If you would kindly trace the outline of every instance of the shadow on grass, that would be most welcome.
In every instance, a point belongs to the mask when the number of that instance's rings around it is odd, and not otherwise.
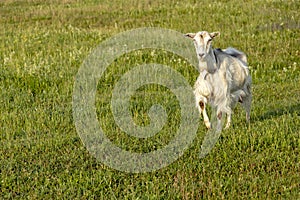
[[[292,114],[296,113],[296,115],[300,116],[300,104],[297,104],[293,105],[285,107],[272,110],[266,112],[260,116],[255,117],[253,120],[254,121],[261,121],[270,119],[274,117],[278,117],[290,113],[288,114]]]

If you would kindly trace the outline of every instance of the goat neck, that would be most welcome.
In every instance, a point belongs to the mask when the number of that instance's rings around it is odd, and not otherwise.
[[[216,72],[218,68],[218,61],[217,56],[214,50],[215,49],[210,48],[208,54],[204,57],[201,59],[199,59],[199,66],[200,72],[204,71],[205,69],[208,73],[212,74]]]

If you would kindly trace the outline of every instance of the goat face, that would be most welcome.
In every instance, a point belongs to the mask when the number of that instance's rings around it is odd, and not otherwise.
[[[208,55],[211,48],[211,44],[214,37],[218,36],[220,34],[219,32],[215,32],[209,33],[206,31],[200,31],[202,32],[193,33],[189,33],[185,34],[185,36],[190,38],[193,39],[197,55],[197,56],[200,62],[201,61]]]

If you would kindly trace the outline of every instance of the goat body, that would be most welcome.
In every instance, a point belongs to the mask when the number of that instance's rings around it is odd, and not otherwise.
[[[200,73],[194,86],[194,90],[196,105],[198,108],[199,112],[203,114],[204,121],[207,128],[211,128],[211,124],[206,112],[206,104],[208,103],[217,109],[218,124],[221,122],[222,113],[227,113],[227,119],[226,128],[230,127],[232,110],[239,101],[246,110],[246,118],[248,122],[250,119],[250,113],[252,97],[251,90],[251,84],[252,80],[247,65],[247,58],[245,54],[231,47],[224,50],[218,49],[213,49],[211,46],[211,41],[217,34],[204,31],[196,34],[186,34],[194,39],[197,54],[199,62],[199,67]]]

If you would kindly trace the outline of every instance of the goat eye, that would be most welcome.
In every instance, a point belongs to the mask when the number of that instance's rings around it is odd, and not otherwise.
[[[211,38],[207,41],[210,42],[212,41],[212,38]]]

